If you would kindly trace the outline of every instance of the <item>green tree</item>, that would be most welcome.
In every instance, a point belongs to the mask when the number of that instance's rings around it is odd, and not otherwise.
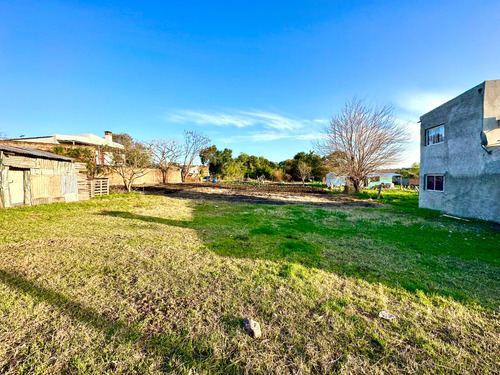
[[[259,157],[252,155],[250,156],[242,152],[235,160],[243,165],[245,175],[253,179],[257,179],[263,175],[267,179],[272,179],[274,172],[278,167],[277,164],[263,157]]]
[[[71,157],[81,162],[85,163],[88,178],[92,179],[96,178],[99,174],[103,172],[103,166],[98,164],[97,163],[96,152],[94,149],[83,147],[75,147],[75,148],[59,146],[55,146],[52,150],[54,153],[65,156]]]
[[[326,158],[316,154],[312,150],[308,153],[302,152],[297,153],[293,158],[281,162],[279,165],[284,171],[287,174],[291,175],[293,179],[297,181],[301,181],[302,179],[301,171],[299,169],[299,164],[302,163],[310,167],[310,172],[308,178],[311,177],[315,179],[321,179],[329,172],[328,167],[325,162]]]
[[[420,165],[421,164],[416,162],[412,164],[410,168],[402,168],[395,171],[400,174],[405,178],[419,178]]]
[[[225,169],[225,177],[236,180],[240,180],[244,177],[245,173],[245,169],[242,163],[239,162],[234,159],[232,159],[228,164]]]
[[[228,174],[228,169],[230,165],[233,161],[232,154],[232,150],[226,148],[222,151],[218,150],[215,145],[213,145],[205,149],[200,152],[200,159],[203,165],[208,164],[210,174],[222,178],[226,177],[229,173]]]
[[[410,168],[410,172],[411,172],[414,178],[419,178],[420,168],[420,163],[418,162],[416,162],[412,164]]]

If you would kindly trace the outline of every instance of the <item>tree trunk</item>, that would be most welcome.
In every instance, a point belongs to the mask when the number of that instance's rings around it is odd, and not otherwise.
[[[126,189],[130,194],[132,185],[131,181],[124,181],[125,187]]]
[[[353,180],[352,183],[353,181],[353,186],[355,190],[356,195],[357,194],[361,192],[361,188],[360,184],[361,185],[359,180]]]
[[[161,170],[162,174],[163,185],[164,183],[165,185],[168,181],[167,174],[168,174],[168,170]]]
[[[185,182],[187,175],[189,170],[185,170],[184,167],[181,171],[181,181],[184,182]]]

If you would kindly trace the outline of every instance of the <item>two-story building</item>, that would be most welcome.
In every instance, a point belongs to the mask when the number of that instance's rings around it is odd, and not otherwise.
[[[451,215],[500,222],[500,79],[484,82],[429,112],[421,116],[421,150],[419,207],[435,209]]]

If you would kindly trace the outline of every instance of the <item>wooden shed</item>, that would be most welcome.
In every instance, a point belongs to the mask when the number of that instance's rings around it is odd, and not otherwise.
[[[0,208],[13,207],[20,205],[32,205],[56,202],[70,202],[78,200],[77,177],[75,173],[75,166],[72,158],[62,156],[48,152],[33,149],[9,146],[0,144]]]

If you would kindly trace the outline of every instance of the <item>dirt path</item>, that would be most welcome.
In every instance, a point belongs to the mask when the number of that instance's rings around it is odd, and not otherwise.
[[[281,205],[290,204],[302,204],[326,207],[337,206],[370,207],[379,207],[379,204],[368,200],[364,200],[354,199],[343,194],[331,194],[325,189],[292,185],[276,185],[270,184],[266,185],[228,184],[219,183],[215,184],[207,183],[186,183],[182,184],[171,184],[156,186],[145,187],[141,189],[150,194],[159,194],[188,199],[221,200],[225,201]]]

